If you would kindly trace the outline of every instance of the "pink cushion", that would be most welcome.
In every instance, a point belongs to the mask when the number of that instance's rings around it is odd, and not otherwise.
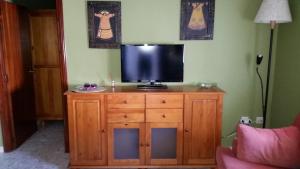
[[[253,163],[251,163],[237,159],[231,149],[218,147],[217,152],[217,163],[218,169],[278,169],[280,168],[270,167],[272,166],[261,165]]]
[[[237,133],[238,140],[237,151],[237,158],[250,162],[286,168],[300,168],[300,131],[297,127],[293,126],[277,129],[258,129],[254,128],[244,125],[239,125]]]

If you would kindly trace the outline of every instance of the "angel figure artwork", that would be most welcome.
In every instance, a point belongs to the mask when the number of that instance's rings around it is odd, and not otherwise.
[[[121,2],[119,1],[87,1],[88,15],[88,25],[89,43],[89,47],[92,48],[119,48],[121,43]]]
[[[99,22],[99,26],[97,36],[96,38],[105,39],[109,39],[113,38],[114,35],[113,34],[111,26],[110,19],[115,16],[115,15],[109,12],[104,10],[105,11],[100,11],[99,13],[95,13],[95,17],[98,17],[100,21]]]
[[[207,27],[203,11],[203,7],[204,5],[208,5],[207,1],[206,3],[191,3],[192,8],[193,8],[191,17],[189,22],[188,27],[193,30],[198,30],[205,29]]]
[[[215,4],[215,0],[181,0],[181,11],[180,32],[180,39],[183,40],[213,40],[214,30],[214,20]]]

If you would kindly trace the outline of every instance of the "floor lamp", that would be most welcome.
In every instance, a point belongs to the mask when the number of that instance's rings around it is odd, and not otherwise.
[[[255,19],[255,23],[259,23],[270,24],[271,27],[270,38],[269,54],[268,65],[267,79],[266,86],[266,92],[264,100],[263,111],[263,128],[267,127],[266,126],[267,110],[268,104],[269,84],[272,59],[273,36],[274,30],[277,24],[291,22],[292,20],[288,0],[263,0]]]

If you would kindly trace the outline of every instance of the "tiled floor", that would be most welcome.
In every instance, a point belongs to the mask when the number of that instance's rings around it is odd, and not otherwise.
[[[64,153],[64,139],[63,124],[55,122],[56,123],[49,123],[45,125],[45,127],[37,132],[18,149],[10,153],[0,153],[0,169],[66,169],[68,165],[68,154]]]

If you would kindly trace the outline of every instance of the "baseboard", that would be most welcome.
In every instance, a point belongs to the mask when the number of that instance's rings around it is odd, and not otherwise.
[[[0,153],[4,153],[4,147],[2,146],[0,146]]]

